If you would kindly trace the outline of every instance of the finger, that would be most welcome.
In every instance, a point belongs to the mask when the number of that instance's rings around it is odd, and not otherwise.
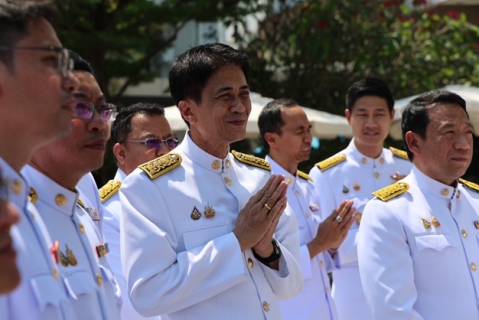
[[[272,174],[264,186],[254,195],[249,199],[252,201],[254,202],[252,203],[256,203],[260,202],[262,198],[263,198],[265,193],[271,186],[276,177],[276,175]]]
[[[274,220],[276,216],[281,215],[282,213],[285,209],[287,204],[287,200],[286,197],[282,197],[284,198],[279,199],[268,213],[267,219],[270,223]]]
[[[265,192],[263,195],[262,199],[263,201],[267,201],[268,199],[272,198],[276,191],[280,188],[281,184],[284,179],[285,178],[281,175],[277,175],[267,190],[265,190]],[[275,202],[271,202],[270,205],[274,205]]]
[[[338,207],[339,208],[334,209],[330,216],[328,218],[332,220],[335,220],[339,212],[341,212],[344,208],[349,202],[348,200],[343,200]]]

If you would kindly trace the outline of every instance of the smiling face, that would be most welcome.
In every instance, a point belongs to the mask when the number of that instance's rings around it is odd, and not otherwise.
[[[350,111],[346,109],[345,114],[348,121],[352,128],[356,146],[360,152],[371,157],[377,156],[380,154],[368,155],[368,150],[374,150],[373,154],[380,152],[383,146],[383,143],[387,136],[394,117],[394,109],[390,113],[386,100],[376,96],[364,96],[357,99]]]
[[[438,103],[428,109],[429,124],[426,129],[426,137],[423,139],[418,135],[411,132],[406,133],[406,141],[410,150],[414,153],[413,163],[425,174],[430,177],[447,185],[451,185],[460,177],[464,175],[472,160],[473,142],[473,131],[472,126],[465,112],[458,104]]]
[[[190,124],[190,136],[197,145],[208,153],[221,157],[225,156],[228,150],[230,143],[244,139],[246,132],[247,119],[251,111],[251,102],[249,94],[249,88],[244,74],[240,67],[233,65],[229,65],[221,68],[212,75],[202,93],[202,98],[200,104],[190,99],[180,101],[178,106],[182,115]]]

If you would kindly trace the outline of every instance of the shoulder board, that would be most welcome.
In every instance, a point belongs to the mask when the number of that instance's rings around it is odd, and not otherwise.
[[[393,147],[389,147],[389,149],[393,154],[395,156],[401,158],[405,160],[409,160],[409,158],[406,151],[398,149]]]
[[[28,200],[33,204],[35,204],[38,199],[38,195],[36,191],[33,187],[30,187],[30,191],[29,193]]]
[[[151,180],[155,179],[169,171],[177,167],[181,164],[182,160],[181,155],[174,153],[170,153],[160,157],[143,164],[138,167],[140,169],[144,171],[148,175]]]
[[[298,176],[306,180],[308,180],[312,182],[313,182],[313,179],[307,174],[299,170],[298,171]]]
[[[319,169],[323,172],[329,169],[346,160],[346,155],[344,154],[341,154],[334,156],[322,161],[315,164],[315,165],[319,167]]]
[[[471,189],[477,191],[475,192],[479,192],[479,185],[473,182],[465,180],[465,179],[460,178],[459,181],[461,183],[467,187]]]
[[[398,182],[384,188],[374,192],[372,194],[377,197],[381,200],[383,201],[387,201],[400,195],[404,193],[409,189],[409,185],[405,182]]]
[[[120,189],[121,185],[121,181],[115,180],[110,180],[108,183],[101,188],[99,190],[101,201],[103,203],[109,199],[112,196]]]
[[[265,160],[254,156],[237,152],[233,150],[232,153],[237,160],[243,163],[244,163],[261,168],[265,170],[271,171],[271,167],[269,163]]]

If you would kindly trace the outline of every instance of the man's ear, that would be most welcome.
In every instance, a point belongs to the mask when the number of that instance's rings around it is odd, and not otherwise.
[[[351,124],[351,114],[349,110],[349,109],[346,108],[344,112],[345,114],[345,116],[349,124]]]
[[[410,131],[408,131],[405,135],[405,141],[407,145],[409,150],[415,155],[416,155],[420,154],[421,144],[421,142],[417,134],[414,133]]]
[[[267,144],[268,144],[270,148],[276,147],[277,146],[276,139],[276,135],[275,133],[267,132],[266,134],[265,132],[264,139]]]
[[[190,125],[196,123],[197,120],[196,113],[197,104],[191,99],[187,99],[185,100],[181,100],[178,104],[179,111],[183,118],[184,119],[190,123]]]
[[[122,164],[123,166],[125,163],[125,151],[123,145],[119,144],[121,143],[116,143],[113,147],[113,152],[118,162]]]

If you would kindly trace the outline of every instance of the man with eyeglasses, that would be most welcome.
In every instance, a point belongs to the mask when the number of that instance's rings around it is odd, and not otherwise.
[[[74,72],[80,83],[78,90],[73,91],[77,101],[75,108],[75,118],[71,121],[73,125],[73,133],[66,138],[52,142],[38,149],[33,155],[29,164],[21,171],[31,186],[31,201],[39,211],[49,232],[56,241],[52,250],[57,258],[59,267],[72,297],[71,301],[77,319],[93,319],[112,320],[119,319],[119,305],[117,308],[117,284],[107,261],[108,245],[104,240],[100,230],[95,223],[99,220],[99,213],[92,208],[91,204],[93,200],[85,197],[83,192],[79,192],[76,186],[84,175],[102,166],[109,127],[108,121],[115,119],[116,107],[106,102],[103,94],[88,64],[76,54],[72,54],[75,63]]]
[[[121,212],[121,206],[118,192],[125,177],[140,165],[165,154],[174,149],[178,144],[178,139],[174,137],[169,124],[164,114],[164,109],[160,105],[140,102],[122,109],[118,114],[112,126],[111,139],[118,167],[115,177],[99,190],[103,204],[106,209],[104,219],[104,236],[110,247],[109,260],[121,290],[123,303],[121,313],[122,319],[145,319],[132,306],[128,295],[124,278],[122,272],[120,256],[120,236],[119,223]]]
[[[11,240],[6,229],[0,231],[3,242],[0,251],[14,264],[16,250],[17,262],[22,280],[17,288],[9,294],[0,297],[0,318],[5,319],[75,319],[70,302],[69,294],[63,282],[63,277],[55,260],[50,251],[53,243],[41,217],[28,205],[29,186],[19,172],[37,148],[50,141],[68,135],[72,129],[73,110],[76,101],[72,93],[78,85],[78,80],[71,74],[68,53],[63,49],[51,24],[57,13],[53,6],[46,1],[12,1],[0,0],[0,137],[0,167],[6,186],[5,206],[0,208],[2,213],[13,214],[12,210],[17,210],[20,214],[19,223],[11,228]],[[12,285],[19,281],[14,269],[9,275]],[[0,272],[6,272],[4,262],[0,261],[2,268]]]

